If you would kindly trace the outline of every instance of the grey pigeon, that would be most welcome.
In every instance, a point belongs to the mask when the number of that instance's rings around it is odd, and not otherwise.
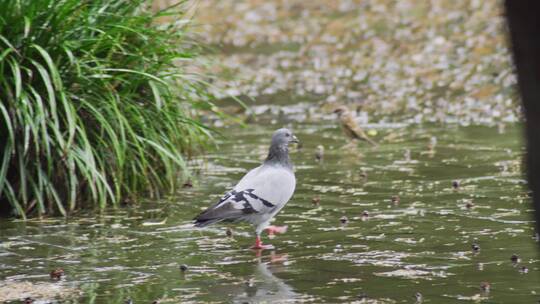
[[[223,221],[235,222],[240,221],[246,221],[255,226],[256,242],[252,249],[270,249],[272,245],[263,245],[260,238],[261,232],[266,229],[271,233],[285,231],[284,227],[269,226],[270,220],[282,209],[292,196],[295,189],[296,181],[289,155],[288,147],[290,143],[299,143],[298,139],[287,129],[283,128],[274,132],[268,155],[262,165],[249,171],[238,183],[234,188],[223,196],[218,203],[204,211],[193,220],[196,227],[203,227]]]

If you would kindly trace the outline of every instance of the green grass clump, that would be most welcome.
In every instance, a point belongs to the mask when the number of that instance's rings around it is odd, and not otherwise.
[[[196,56],[196,46],[190,43],[179,7],[154,13],[146,9],[147,3],[143,0],[0,0],[0,116],[0,207],[22,217],[32,214],[66,213],[83,206],[116,204],[138,194],[155,195],[174,188],[178,181],[178,174],[186,171],[182,155],[202,146],[210,134],[202,124],[190,118],[190,112],[202,107],[209,107],[207,91],[197,75],[189,74],[185,68]],[[159,25],[156,20],[164,15],[177,21],[168,25]]]

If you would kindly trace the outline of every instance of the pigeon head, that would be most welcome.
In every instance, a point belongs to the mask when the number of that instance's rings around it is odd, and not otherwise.
[[[338,106],[338,107],[334,109],[333,113],[335,113],[339,116],[337,117],[341,117],[344,113],[348,112],[348,111],[347,107],[343,106]]]
[[[275,131],[272,137],[272,141],[271,146],[274,147],[286,147],[291,143],[299,143],[299,141],[295,135],[289,130],[285,128],[283,128]]]
[[[292,164],[290,162],[288,152],[288,147],[290,143],[299,143],[298,139],[294,135],[291,131],[285,128],[276,130],[272,136],[272,140],[268,155],[264,163],[273,165],[278,164],[285,167],[292,168]]]

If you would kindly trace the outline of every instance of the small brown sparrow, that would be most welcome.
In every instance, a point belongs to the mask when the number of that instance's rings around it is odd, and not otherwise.
[[[358,125],[354,117],[350,111],[344,106],[338,106],[333,112],[337,114],[342,128],[347,137],[354,140],[359,139],[367,142],[374,146],[377,146],[377,144],[365,134],[365,133]]]

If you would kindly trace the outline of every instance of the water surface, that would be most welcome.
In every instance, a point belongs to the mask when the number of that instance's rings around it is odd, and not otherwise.
[[[203,302],[268,303],[305,302],[415,303],[415,293],[422,293],[424,303],[454,303],[464,301],[483,301],[487,303],[532,303],[540,300],[540,264],[532,224],[532,209],[521,170],[522,147],[520,126],[492,127],[480,126],[372,124],[366,128],[377,130],[378,149],[361,144],[356,147],[350,146],[332,120],[296,122],[292,113],[290,121],[270,120],[246,128],[232,127],[222,130],[228,137],[220,140],[219,150],[193,162],[192,167],[200,173],[193,182],[193,188],[180,189],[175,196],[116,209],[109,209],[97,214],[86,212],[66,219],[54,218],[27,221],[7,220],[0,222],[0,288],[23,282],[46,286],[51,293],[40,298],[67,303],[123,303],[129,298],[135,303],[199,303]],[[289,226],[289,232],[269,240],[277,248],[272,251],[255,252],[247,249],[253,241],[251,226],[232,224],[233,237],[226,237],[226,226],[216,226],[202,230],[191,228],[190,221],[201,209],[213,203],[251,168],[255,167],[264,158],[271,132],[285,124],[293,129],[304,144],[301,149],[291,149],[298,182],[294,197],[276,219],[275,224]],[[60,281],[51,281],[49,271],[62,267],[67,275]],[[314,155],[316,145],[325,145],[324,162],[316,162]],[[489,282],[492,288],[487,293],[480,288],[481,282]],[[431,151],[428,147],[432,137],[436,137],[437,145]],[[515,264],[510,261],[511,254],[517,254],[520,260]],[[479,253],[470,249],[474,242],[480,246]],[[455,179],[461,184],[457,190],[451,186]],[[189,268],[183,273],[179,268],[183,263]],[[312,203],[315,197],[320,198],[320,206]],[[4,299],[17,304],[19,299]],[[347,216],[346,225],[339,220]]]

